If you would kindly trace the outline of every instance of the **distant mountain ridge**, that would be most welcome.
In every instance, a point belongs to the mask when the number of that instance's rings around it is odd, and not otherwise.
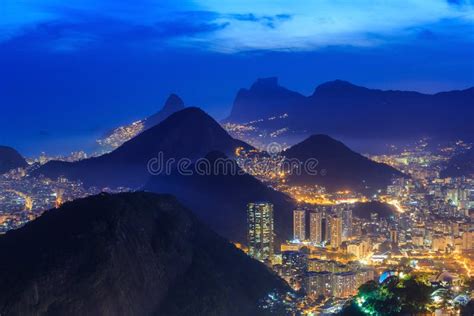
[[[170,94],[163,107],[160,111],[150,116],[144,120],[144,126],[145,130],[150,128],[160,123],[168,117],[174,113],[183,110],[185,107],[184,101],[177,95],[173,93],[174,94]]]
[[[0,281],[3,285],[0,289],[0,314],[5,315],[102,315],[106,316],[125,315],[160,315],[164,316],[185,315],[205,316],[210,315],[266,315],[265,311],[259,308],[259,300],[274,291],[284,292],[289,291],[287,284],[262,264],[250,258],[227,241],[210,230],[172,197],[140,192],[114,195],[102,194],[67,203],[59,209],[53,209],[19,229],[0,236]]]
[[[306,98],[302,95],[278,85],[278,79],[274,77],[258,79],[249,89],[240,89],[234,101],[230,116],[225,121],[238,122],[248,122],[254,120],[283,114],[288,111],[289,106],[298,107],[303,106]]]
[[[24,168],[28,166],[28,164],[24,158],[17,151],[11,147],[5,146],[0,146],[0,174],[1,174],[5,173],[13,169],[20,168]]]
[[[185,107],[183,100],[176,94],[170,94],[161,110],[154,114],[144,119],[134,122],[130,124],[118,127],[109,132],[102,138],[96,141],[98,144],[106,149],[115,149],[122,145],[122,144],[146,130],[160,123],[168,117],[173,114],[184,109]]]
[[[232,138],[215,120],[199,108],[190,107],[173,114],[157,125],[141,133],[110,153],[98,157],[87,159],[72,163],[56,161],[49,162],[34,172],[33,176],[41,174],[53,179],[62,175],[70,179],[81,180],[86,186],[109,187],[128,187],[134,189],[142,187],[150,176],[148,165],[151,159],[157,159],[162,155],[164,162],[174,159],[175,163],[182,158],[187,158],[193,160],[204,157],[209,151],[218,150],[233,156],[236,147],[252,148],[248,144]]]
[[[311,96],[305,96],[287,89],[279,85],[277,78],[258,79],[249,89],[241,89],[236,96],[230,115],[224,122],[244,123],[286,113],[290,116],[279,124],[282,125],[274,127],[275,121],[265,123],[274,128],[287,127],[298,130],[307,130],[310,134],[319,133],[351,137],[414,137],[422,135],[431,135],[448,138],[453,137],[463,137],[472,139],[474,135],[474,126],[471,122],[474,115],[474,87],[469,89],[427,94],[409,91],[384,90],[364,88],[342,80],[331,81],[319,85]]]
[[[374,193],[380,189],[385,189],[390,184],[393,177],[406,177],[403,173],[385,164],[378,163],[367,158],[353,151],[342,143],[326,135],[313,135],[302,142],[291,147],[282,153],[288,159],[296,159],[303,163],[311,159],[315,159],[317,163],[314,170],[307,171],[301,168],[300,173],[294,172],[288,178],[290,184],[309,185],[319,185],[323,186],[330,191],[338,191],[349,190],[364,193]],[[318,174],[311,174],[315,170]]]

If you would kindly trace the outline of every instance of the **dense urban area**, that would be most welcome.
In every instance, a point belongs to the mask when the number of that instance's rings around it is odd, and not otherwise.
[[[262,308],[270,310],[282,308],[291,313],[309,315],[340,312],[352,304],[356,304],[369,315],[372,302],[362,289],[373,283],[372,293],[392,282],[414,282],[428,289],[429,299],[419,302],[424,305],[419,309],[449,313],[459,311],[471,298],[474,261],[474,233],[472,226],[474,215],[474,180],[470,178],[439,178],[442,163],[454,155],[469,149],[471,145],[460,141],[433,149],[427,138],[405,148],[390,148],[393,153],[367,156],[373,160],[391,165],[411,177],[394,178],[391,185],[371,196],[345,191],[329,193],[322,186],[290,186],[286,182],[287,173],[281,168],[285,157],[279,152],[270,154],[257,150],[246,151],[241,148],[236,149],[237,161],[243,169],[271,187],[287,194],[299,202],[299,207],[293,211],[293,240],[284,240],[274,232],[274,205],[265,201],[248,201],[247,214],[247,244],[234,243],[251,257],[264,263],[287,282],[294,291],[285,294],[271,293],[261,301]],[[39,216],[45,210],[59,206],[64,202],[105,191],[114,192],[128,191],[127,188],[86,188],[78,181],[72,181],[62,177],[55,179],[29,176],[30,172],[50,160],[77,161],[88,157],[84,152],[78,152],[66,157],[48,157],[44,154],[37,158],[30,159],[28,168],[12,170],[0,178],[0,228],[2,233],[19,227]],[[363,214],[355,212],[355,205],[369,202],[378,202],[388,204],[393,212],[385,213],[374,208]]]

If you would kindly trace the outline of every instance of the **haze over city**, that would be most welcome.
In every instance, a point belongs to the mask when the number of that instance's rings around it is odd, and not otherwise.
[[[344,1],[242,0],[34,1],[3,0],[0,9],[0,315],[289,315],[474,315],[474,36],[474,2],[470,0]]]

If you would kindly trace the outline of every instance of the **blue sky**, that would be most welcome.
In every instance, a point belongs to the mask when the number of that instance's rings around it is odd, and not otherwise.
[[[200,106],[218,118],[226,117],[237,89],[249,86],[257,77],[278,76],[282,85],[309,95],[318,83],[339,78],[362,85],[386,89],[406,89],[427,92],[465,88],[474,85],[474,1],[414,0],[399,1],[281,0],[202,0],[198,1],[140,0],[131,1],[53,0],[32,1],[4,0],[0,4],[0,105],[2,109],[0,120],[0,143],[15,146],[26,154],[34,154],[40,151],[61,152],[82,148],[93,142],[94,137],[117,125],[146,116],[158,110],[170,92],[179,93],[188,105]]]

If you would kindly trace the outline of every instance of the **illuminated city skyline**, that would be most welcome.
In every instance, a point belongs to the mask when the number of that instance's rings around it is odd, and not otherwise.
[[[4,0],[0,4],[0,266],[0,315],[139,315],[314,316],[319,315],[362,316],[473,316],[474,312],[474,0],[339,1],[249,0],[24,1]]]

